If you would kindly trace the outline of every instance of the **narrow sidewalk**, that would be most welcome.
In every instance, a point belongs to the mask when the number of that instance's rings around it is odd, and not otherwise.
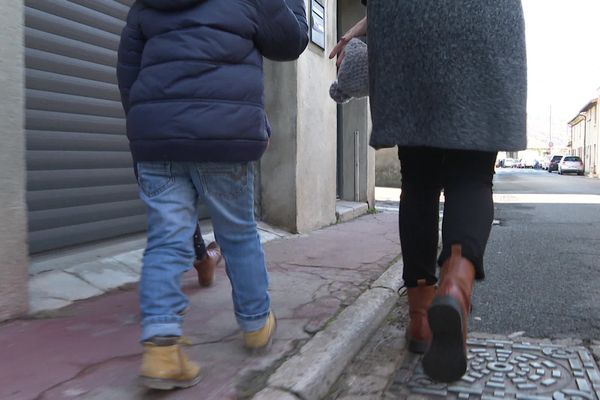
[[[223,268],[218,269],[215,285],[208,289],[198,289],[193,271],[185,276],[183,284],[193,306],[187,316],[184,330],[193,343],[187,353],[203,365],[203,381],[192,389],[165,393],[147,391],[137,385],[136,379],[142,347],[138,344],[138,320],[137,295],[134,287],[118,290],[98,298],[81,301],[60,310],[44,314],[36,319],[17,320],[0,325],[0,346],[2,353],[0,364],[0,398],[5,400],[106,399],[212,399],[216,400],[249,398],[265,386],[269,373],[295,352],[344,308],[355,300],[398,256],[400,251],[396,214],[375,214],[350,222],[336,225],[308,234],[269,242],[265,246],[270,271],[273,307],[279,317],[279,326],[271,353],[261,357],[250,357],[242,348],[241,336],[234,319],[230,295],[231,289]]]

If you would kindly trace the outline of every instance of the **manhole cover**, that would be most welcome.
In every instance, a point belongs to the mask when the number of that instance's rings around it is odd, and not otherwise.
[[[519,343],[511,341],[497,340],[470,339],[468,352],[469,366],[467,374],[459,381],[449,385],[434,383],[425,376],[419,362],[406,385],[410,393],[423,395],[431,399],[461,399],[494,400],[510,399],[525,400],[600,400],[600,372],[591,354],[584,347],[565,347],[552,345]]]

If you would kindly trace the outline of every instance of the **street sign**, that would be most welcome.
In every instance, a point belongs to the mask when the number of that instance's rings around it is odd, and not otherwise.
[[[549,142],[549,148],[553,148],[554,147],[554,143],[553,142]]]

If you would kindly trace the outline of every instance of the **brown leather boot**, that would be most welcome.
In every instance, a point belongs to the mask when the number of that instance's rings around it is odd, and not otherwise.
[[[452,245],[451,257],[442,265],[440,283],[436,295],[428,311],[428,319],[433,335],[431,345],[423,359],[423,366],[426,374],[433,380],[443,382],[453,382],[461,378],[467,370],[466,345],[468,326],[468,321],[472,291],[475,275],[475,267],[470,261],[462,257],[462,249],[460,245]]]
[[[409,351],[420,354],[425,353],[430,344],[432,336],[427,317],[427,311],[436,293],[436,289],[435,285],[427,285],[426,280],[420,280],[417,287],[407,289],[410,321],[406,333],[406,337]]]
[[[203,259],[194,261],[194,267],[198,273],[198,277],[199,285],[203,287],[208,287],[213,284],[214,280],[215,269],[222,259],[222,255],[219,247],[216,242],[213,242],[208,245],[206,249],[206,253]]]

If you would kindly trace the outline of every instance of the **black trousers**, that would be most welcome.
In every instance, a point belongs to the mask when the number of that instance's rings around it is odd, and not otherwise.
[[[462,244],[462,255],[474,264],[476,269],[476,279],[484,279],[483,257],[493,222],[494,209],[492,189],[495,161],[498,153],[417,147],[401,147],[399,151],[402,176],[402,192],[400,201],[399,224],[404,267],[404,282],[407,287],[416,287],[419,280],[425,280],[430,284],[436,284],[436,263],[441,266],[450,256],[452,244]],[[442,250],[438,259],[439,221],[439,200],[443,188],[445,198],[442,233]]]

